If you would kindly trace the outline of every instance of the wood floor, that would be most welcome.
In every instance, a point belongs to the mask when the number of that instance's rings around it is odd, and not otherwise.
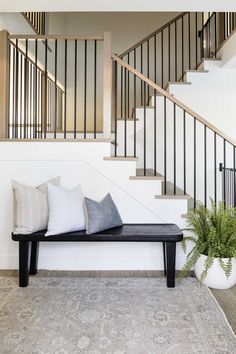
[[[40,270],[36,276],[39,277],[158,277],[163,276],[163,272],[157,271],[56,271]],[[224,312],[229,323],[236,334],[236,285],[232,288],[227,290],[217,290],[211,289],[211,291],[217,301]],[[0,276],[5,276],[18,277],[18,271],[14,270],[0,270]]]

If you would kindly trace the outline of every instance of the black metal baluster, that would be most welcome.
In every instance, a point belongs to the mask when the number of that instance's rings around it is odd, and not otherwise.
[[[233,206],[236,207],[236,180],[235,176],[236,177],[235,173],[236,167],[235,150],[235,146],[233,146],[233,188],[234,192],[233,199]]]
[[[95,40],[94,43],[94,139],[96,139],[97,121],[97,40]],[[117,63],[115,66],[115,71],[116,79],[115,77],[116,82],[115,84],[116,96],[115,100],[116,100],[116,122],[115,124],[117,124],[117,71]]]
[[[168,26],[168,82],[170,82],[170,64],[171,66],[170,61],[170,26]]]
[[[157,105],[156,101],[157,97],[157,92],[155,88],[154,93],[154,174],[156,177],[157,171],[157,165],[156,167],[157,159],[156,153],[157,147]]]
[[[16,68],[15,79],[16,77],[15,86],[15,107],[15,137],[17,140],[18,136],[18,119],[19,111],[18,113],[19,107],[18,105],[19,101],[19,91],[18,93],[19,87],[19,56],[18,43],[18,39],[16,39]]]
[[[186,111],[183,111],[183,189],[185,195],[186,193]]]
[[[195,47],[196,63],[196,69],[198,65],[198,28],[197,30],[198,26],[198,14],[196,11],[195,16]]]
[[[129,89],[130,75],[128,70],[127,72],[127,118],[131,117],[130,116],[129,111],[130,113],[130,87]],[[130,62],[130,57],[128,53],[128,65]]]
[[[11,138],[15,138],[15,64],[16,50],[14,46],[13,48],[13,61],[12,72],[13,76],[12,81],[12,103],[11,101],[12,107],[12,115],[10,124],[11,126],[9,127],[11,131]],[[10,85],[9,86],[10,88]]]
[[[157,38],[155,34],[154,39],[154,82],[157,83],[157,58],[156,54],[157,46]]]
[[[27,138],[27,129],[26,129],[28,117],[28,92],[27,88],[28,78],[28,39],[26,39],[25,48],[25,70],[24,87],[25,90],[24,95],[25,98],[24,103],[24,109],[25,113],[24,122],[24,138]]]
[[[121,67],[121,96],[120,94],[121,103],[120,107],[122,108],[120,108],[121,112],[121,118],[123,118],[123,67]]]
[[[163,148],[164,156],[164,194],[166,194],[167,190],[167,153],[166,155],[167,147],[167,137],[166,120],[166,96],[164,96],[164,150]]]
[[[216,137],[216,132],[214,132],[214,202],[217,203],[217,154]]]
[[[188,44],[189,54],[188,52],[189,56],[189,69],[191,69],[191,40],[190,36],[191,30],[191,25],[190,21],[191,23],[190,11],[188,14]]]
[[[23,116],[22,112],[23,110],[22,106],[23,94],[23,57],[21,53],[20,56],[20,88],[19,86],[20,94],[19,93],[20,100],[19,98],[20,104],[19,120],[20,122],[19,131],[20,139],[22,139],[22,120]],[[10,60],[9,62],[11,62]]]
[[[175,31],[175,80],[177,83],[177,75],[178,77],[177,72],[178,63],[177,60],[177,47],[178,49],[177,42],[177,23],[175,20],[175,27],[174,25]]]
[[[75,38],[75,41],[74,46],[75,44],[74,50],[75,54],[74,65],[74,99],[74,139],[76,139],[77,135],[77,41]]]
[[[54,96],[55,102],[55,108],[54,125],[54,139],[56,139],[57,131],[57,117],[58,111],[57,107],[58,103],[57,96],[57,39],[55,39],[55,88],[54,92],[55,98]]]
[[[85,40],[84,51],[84,61],[85,59],[84,66],[84,139],[86,139],[87,129],[87,40]]]
[[[136,157],[136,75],[134,75],[134,157]],[[134,67],[136,70],[136,49],[134,49]]]
[[[65,41],[65,61],[64,78],[65,85],[64,100],[64,139],[66,139],[67,135],[67,38]]]
[[[35,75],[34,98],[34,138],[37,138],[37,133],[38,115],[38,94],[37,90],[38,84],[37,67],[38,63],[38,39],[36,39],[35,42]]]
[[[173,140],[174,144],[173,145],[174,149],[173,153],[174,167],[174,194],[176,194],[176,105],[174,102],[174,108],[173,106],[174,111],[173,120]]]
[[[226,38],[228,38],[228,12],[226,12]]]
[[[9,66],[8,73],[9,81],[11,84],[12,80],[12,75],[13,71],[12,62],[12,45],[10,41],[9,42],[8,48],[9,60]],[[11,131],[10,126],[11,122],[10,109],[9,109],[8,114],[7,134],[7,136],[8,140],[11,136]],[[8,88],[8,107],[10,108],[11,103],[11,97],[12,89],[11,91],[11,86],[9,83]],[[22,92],[21,97],[23,97],[23,93]],[[21,71],[22,73],[22,68]]]
[[[31,132],[32,128],[31,130],[32,124],[31,125],[32,117],[32,65],[29,61],[29,124],[28,129],[29,133],[29,137],[31,140]]]
[[[225,173],[226,169],[226,141],[227,140],[223,139],[223,163],[224,167],[223,172],[223,200],[225,206],[226,204],[226,171]]]
[[[48,61],[47,54],[47,38],[45,41],[45,74],[44,91],[44,137],[46,140],[47,132],[47,110],[48,106],[47,97],[47,85],[48,81],[47,72],[47,66],[48,64],[47,59]]]
[[[149,39],[147,42],[147,76],[149,79],[150,75],[150,71],[149,64],[150,66],[149,60],[150,62],[149,49]],[[149,84],[147,87],[147,103],[149,99]],[[146,101],[146,96],[145,99]]]
[[[114,97],[114,102],[115,108],[114,106],[115,118],[115,158],[117,155],[117,117],[118,119],[117,114],[117,97],[118,99],[117,94],[117,61],[115,61],[114,64],[115,76],[115,80],[114,84],[115,88]],[[95,125],[96,127],[96,122]],[[96,75],[95,76],[96,78]],[[94,94],[95,96],[95,93]]]
[[[181,32],[182,36],[182,80],[183,82],[184,72],[184,17],[182,17],[182,25],[181,29],[182,33]]]
[[[140,48],[141,52],[141,56],[140,60],[141,68],[141,72],[143,75],[143,44],[141,44],[141,50]],[[141,106],[143,106],[143,82],[141,79]]]
[[[194,179],[193,183],[194,187],[194,209],[196,209],[196,119],[194,116],[194,154],[193,158],[194,166]]]
[[[144,176],[146,176],[146,101],[144,101]],[[144,97],[146,97],[146,82],[144,82]]]
[[[126,158],[127,154],[127,70],[125,67],[124,72],[124,155]]]
[[[208,126],[204,125],[204,204],[206,208],[207,206],[207,127]]]
[[[164,73],[163,69],[164,65],[164,59],[163,44],[163,31],[161,31],[161,87],[164,88]]]
[[[211,21],[210,14],[209,12],[209,16],[208,29],[208,51],[209,49],[208,56],[210,59],[211,55]]]
[[[217,23],[216,25],[217,18],[217,14],[215,11],[215,30],[214,28],[215,40],[214,38],[215,42],[215,52],[214,55],[216,59],[217,45]]]

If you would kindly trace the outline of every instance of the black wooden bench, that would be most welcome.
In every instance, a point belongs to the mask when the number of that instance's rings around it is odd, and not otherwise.
[[[114,228],[91,235],[87,235],[85,231],[81,231],[53,236],[45,237],[46,230],[27,235],[17,234],[12,234],[12,239],[19,242],[19,287],[28,287],[29,274],[34,276],[37,272],[39,244],[41,242],[163,242],[164,272],[167,278],[167,287],[175,287],[175,269],[176,247],[176,242],[182,241],[183,237],[182,231],[175,224],[124,224],[123,226]]]

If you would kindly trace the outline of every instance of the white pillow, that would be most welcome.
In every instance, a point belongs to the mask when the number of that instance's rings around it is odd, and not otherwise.
[[[83,205],[84,197],[80,184],[75,188],[71,190],[66,190],[63,188],[48,184],[48,193],[49,215],[48,230],[45,236],[55,235],[85,229],[85,219],[83,209]]]
[[[24,185],[18,182],[13,180],[12,183],[14,198],[14,233],[19,234],[30,234],[47,228],[49,215],[48,212],[47,187],[48,182],[55,185],[60,185],[60,177],[57,177],[35,188],[30,186]]]

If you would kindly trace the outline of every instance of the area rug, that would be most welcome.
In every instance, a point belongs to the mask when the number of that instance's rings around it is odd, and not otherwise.
[[[26,353],[31,354],[73,354],[77,353],[96,354],[190,354],[231,354],[236,353],[236,339],[224,316],[222,311],[207,288],[203,286],[195,279],[189,278],[177,283],[176,289],[167,289],[165,279],[159,278],[52,278],[31,277],[28,288],[19,288],[17,278],[1,277],[0,282],[0,354]]]

